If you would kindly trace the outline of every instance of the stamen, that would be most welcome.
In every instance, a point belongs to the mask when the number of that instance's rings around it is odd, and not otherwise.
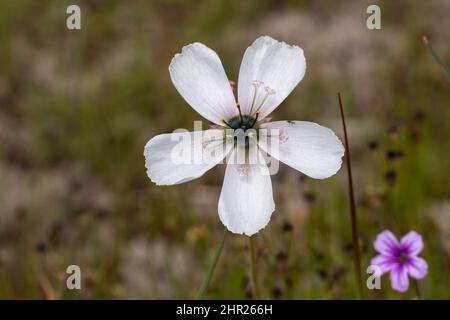
[[[252,128],[256,123],[260,114],[260,109],[258,108],[255,114],[255,118],[251,126]]]
[[[276,91],[273,89],[267,86],[265,88],[266,94],[263,99],[257,110],[260,110],[266,102],[270,96],[272,96],[276,94]]]
[[[230,128],[232,128],[230,124],[227,122],[226,122],[224,118],[219,119],[221,120],[221,122],[228,126]]]
[[[249,114],[251,115],[252,113],[253,108],[255,103],[257,94],[259,87],[260,87],[265,84],[261,81],[255,80],[252,83],[253,88],[254,86],[254,92],[251,106]]]
[[[255,105],[259,91],[259,88],[263,86],[265,84],[261,81],[255,80],[251,83],[254,88],[253,98],[252,101],[249,113],[249,115],[252,115],[253,109]],[[275,95],[276,91],[268,86],[265,86],[264,89],[266,93],[261,102],[257,108],[257,110],[260,110],[264,105],[267,101],[269,97]]]
[[[241,124],[243,121],[243,119],[241,111],[240,104],[241,103],[237,102],[236,107],[238,108]]]
[[[271,95],[275,95],[276,93],[277,92],[273,89],[267,86],[265,88],[267,94]]]

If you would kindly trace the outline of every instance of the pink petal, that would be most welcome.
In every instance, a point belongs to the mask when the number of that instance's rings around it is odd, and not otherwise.
[[[405,235],[401,240],[401,244],[408,248],[408,253],[411,255],[416,255],[421,252],[424,246],[423,240],[421,235],[414,231],[411,231]]]
[[[395,267],[397,263],[396,262],[392,257],[383,255],[378,255],[371,260],[371,265],[375,265],[378,266],[379,270],[376,270],[375,275],[378,277],[382,276],[385,273],[390,271]]]
[[[391,283],[391,287],[395,290],[403,293],[407,291],[409,287],[408,269],[403,266],[399,266],[393,269],[392,269],[390,277]]]
[[[428,265],[426,261],[422,258],[418,257],[413,257],[410,261],[407,267],[408,268],[408,272],[411,277],[417,279],[421,279],[425,277],[427,275],[428,271]]]
[[[399,244],[396,238],[392,232],[388,230],[385,230],[378,235],[374,243],[374,246],[375,250],[382,254],[387,255],[392,255],[395,250],[399,245]]]

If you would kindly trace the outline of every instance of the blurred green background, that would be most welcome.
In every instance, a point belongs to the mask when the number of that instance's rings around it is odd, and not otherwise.
[[[145,143],[155,135],[179,128],[193,129],[193,121],[200,118],[179,95],[169,79],[168,66],[173,55],[191,42],[202,42],[217,52],[231,81],[237,79],[241,58],[246,48],[262,34],[303,47],[307,62],[306,77],[271,117],[280,120],[310,120],[332,128],[342,138],[336,92],[341,91],[346,109],[361,236],[363,272],[375,254],[372,243],[378,233],[389,228],[400,237],[412,228],[424,236],[425,246],[422,256],[429,262],[429,275],[419,283],[424,298],[450,299],[450,171],[449,82],[420,39],[425,33],[443,60],[450,62],[450,2],[444,0],[422,1],[314,1],[274,0],[64,1],[3,0],[0,4],[0,298],[116,299],[127,298],[194,298],[224,229],[217,214],[217,203],[225,166],[217,167],[192,183],[168,187],[156,187],[146,176],[143,153]],[[351,299],[356,298],[345,166],[332,178],[316,182],[283,165],[273,181],[276,210],[268,227],[257,235],[259,277],[264,297],[280,299]],[[248,238],[232,234],[228,239],[206,297],[210,298],[250,298]],[[366,291],[367,298],[406,299],[415,297],[414,290],[402,295],[393,291],[384,275],[381,290]],[[69,31],[66,26],[68,4],[79,4],[82,16],[82,30]],[[82,290],[66,289],[66,267],[72,264],[81,266]],[[366,29],[367,5],[378,4],[381,8],[382,30]]]

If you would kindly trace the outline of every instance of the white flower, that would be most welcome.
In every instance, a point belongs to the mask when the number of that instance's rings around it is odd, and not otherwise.
[[[171,79],[180,94],[201,115],[219,126],[205,131],[200,139],[194,139],[195,132],[182,132],[158,135],[147,143],[144,152],[148,177],[158,185],[172,185],[192,180],[201,176],[210,169],[227,158],[228,162],[218,206],[219,215],[223,224],[232,232],[251,236],[266,226],[275,208],[268,165],[261,161],[252,163],[237,163],[232,161],[242,149],[255,151],[259,155],[267,152],[275,158],[313,178],[322,179],[332,176],[339,170],[344,152],[343,144],[331,130],[311,122],[297,121],[281,121],[271,122],[263,121],[290,93],[302,79],[305,73],[306,62],[301,48],[264,36],[259,38],[246,50],[240,69],[238,84],[238,104],[220,60],[214,51],[199,42],[184,47],[181,54],[176,54],[169,67]],[[275,153],[261,141],[259,134],[246,134],[244,148],[240,148],[227,132],[238,129],[263,131],[263,129],[279,133],[275,136],[279,146]],[[176,152],[182,157],[190,157],[193,150],[200,150],[204,155],[208,154],[208,161],[193,162],[189,161],[173,163],[173,152],[175,148],[181,149]],[[189,142],[180,145],[180,137]]]

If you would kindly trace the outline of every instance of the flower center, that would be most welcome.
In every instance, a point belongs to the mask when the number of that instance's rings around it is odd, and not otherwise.
[[[239,112],[239,115],[227,120],[223,119],[220,120],[230,128],[234,130],[241,129],[245,131],[249,129],[254,128],[256,124],[262,108],[270,98],[276,94],[275,90],[267,86],[264,86],[263,82],[258,80],[254,80],[251,85],[253,89],[253,96],[251,104],[247,114],[243,115],[241,111],[240,103],[235,104]]]
[[[248,115],[240,115],[230,119],[227,123],[230,128],[235,130],[239,129],[243,129],[245,131],[254,127],[258,118]]]
[[[250,140],[254,138],[256,134],[256,138],[258,140],[259,130],[255,127],[259,113],[255,117],[251,117],[253,116],[239,114],[238,116],[232,118],[228,121],[222,121],[230,128],[227,130],[233,130],[234,132],[233,136],[235,144],[235,146],[244,144],[246,150],[248,150],[250,146]]]
[[[397,257],[397,261],[402,264],[406,264],[404,263],[408,262],[409,257],[408,256],[407,252],[404,250],[402,250],[402,251],[398,253]]]
[[[250,140],[254,138],[256,134],[257,141],[259,137],[259,131],[256,125],[260,112],[261,111],[257,110],[255,116],[247,115],[242,115],[239,103],[238,102],[237,107],[239,111],[239,115],[234,117],[227,121],[222,118],[222,122],[227,125],[230,129],[234,130],[234,138],[235,146],[240,144],[238,143],[242,141],[247,151],[250,146]]]
[[[253,91],[250,107],[245,110],[246,114],[243,114],[239,102],[236,104],[239,114],[230,119],[221,118],[221,122],[227,126],[228,130],[232,130],[234,134],[228,134],[228,137],[233,137],[234,139],[235,146],[244,146],[245,150],[249,150],[252,141],[254,142],[259,140],[259,130],[258,120],[261,113],[261,108],[276,94],[275,90],[265,85],[262,81],[254,80],[251,84]]]

